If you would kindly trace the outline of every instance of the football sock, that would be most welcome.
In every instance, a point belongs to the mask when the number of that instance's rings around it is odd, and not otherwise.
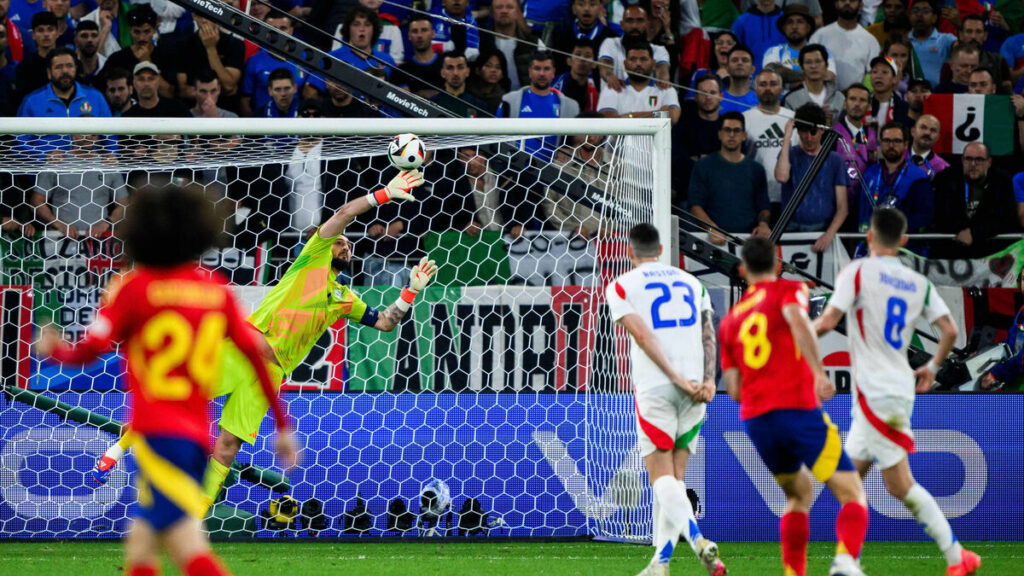
[[[948,521],[944,516],[933,496],[920,485],[915,483],[908,491],[903,500],[904,505],[914,516],[918,524],[922,526],[927,534],[935,541],[943,553],[949,566],[961,563],[961,546],[955,537]]]
[[[859,558],[869,522],[869,516],[866,506],[856,501],[851,501],[842,506],[836,520],[837,548],[837,557],[846,554],[855,559]]]
[[[661,513],[661,503],[657,493],[654,491],[652,499],[652,509],[653,531],[652,546],[657,547],[658,543],[661,539],[659,518]]]
[[[785,514],[781,517],[779,526],[782,551],[782,559],[785,576],[805,576],[806,570],[806,555],[809,536],[809,517],[807,513],[793,511]]]
[[[222,464],[215,458],[211,457],[204,475],[202,484],[203,492],[207,500],[207,507],[212,506],[221,490],[229,472],[230,468]]]
[[[160,572],[156,565],[144,564],[136,564],[130,567],[126,572],[127,576],[159,576]]]
[[[131,442],[130,440],[131,433],[127,433],[116,442],[108,448],[104,455],[105,458],[109,458],[117,462],[122,458],[126,450],[130,446]]]
[[[658,534],[658,539],[655,543],[656,550],[652,562],[663,563],[668,563],[679,538],[680,533],[686,529],[686,513],[685,492],[681,490],[678,482],[672,475],[666,475],[658,478],[653,485],[653,490],[656,498],[660,500],[660,514],[656,520],[657,525],[653,533]]]
[[[702,538],[702,534],[696,522],[695,516],[691,501],[687,495],[687,489],[684,481],[678,480],[682,495],[684,518],[685,518],[681,534],[690,545],[695,554],[699,554],[697,543],[698,539]]]
[[[185,576],[230,576],[230,572],[221,564],[213,552],[208,552],[194,556],[186,565],[184,572]]]

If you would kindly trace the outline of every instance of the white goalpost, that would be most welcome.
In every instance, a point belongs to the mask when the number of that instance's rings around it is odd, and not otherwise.
[[[225,490],[206,527],[220,536],[270,536],[283,529],[303,535],[596,537],[639,542],[651,537],[650,492],[638,452],[626,337],[609,319],[603,293],[605,283],[628,268],[624,235],[637,222],[652,222],[662,234],[664,262],[672,264],[669,119],[244,119],[0,118],[0,183],[6,220],[48,227],[29,236],[12,228],[0,238],[1,380],[6,395],[0,402],[0,538],[90,538],[123,536],[135,491],[129,486],[134,463],[127,457],[102,488],[92,484],[88,473],[127,416],[117,353],[81,370],[39,363],[30,354],[34,328],[52,321],[75,339],[91,320],[105,282],[123,266],[116,221],[144,186],[185,181],[203,187],[232,212],[228,243],[205,255],[202,263],[227,275],[250,312],[288,267],[310,230],[346,202],[386,182],[396,171],[384,157],[391,136],[415,132],[430,152],[416,203],[385,205],[358,218],[347,230],[355,256],[341,277],[370,306],[387,305],[402,287],[404,270],[425,254],[438,260],[441,271],[394,333],[339,322],[321,337],[305,362],[287,378],[282,391],[305,447],[305,462],[287,479],[276,472],[264,435],[242,450],[236,463],[237,480]],[[422,501],[444,484],[448,504]],[[267,418],[260,433],[273,429]]]

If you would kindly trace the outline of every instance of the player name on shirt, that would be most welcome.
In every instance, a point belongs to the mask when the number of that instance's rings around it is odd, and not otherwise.
[[[883,272],[880,272],[879,277],[879,281],[883,284],[888,285],[898,290],[905,291],[912,293],[917,293],[917,287],[915,283],[903,279],[890,276]]]

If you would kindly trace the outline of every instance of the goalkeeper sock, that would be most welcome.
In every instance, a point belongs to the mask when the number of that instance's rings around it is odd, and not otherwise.
[[[666,475],[658,478],[653,485],[655,497],[659,499],[661,509],[656,521],[658,525],[654,531],[658,536],[655,553],[652,563],[668,564],[678,540],[680,533],[686,529],[686,513],[685,492],[681,490],[678,482],[672,475]]]
[[[104,458],[109,458],[117,462],[122,458],[125,452],[134,442],[135,437],[133,432],[129,431],[123,435],[111,446],[107,450],[104,455]]]
[[[202,485],[204,495],[207,500],[207,510],[215,502],[221,490],[231,468],[221,463],[215,458],[211,457],[205,472]]]
[[[914,516],[917,522],[937,544],[943,553],[949,566],[961,563],[961,546],[955,537],[948,521],[944,516],[934,498],[926,489],[915,483],[908,491],[903,499],[903,503]]]
[[[225,568],[213,552],[208,551],[197,555],[190,559],[186,565],[184,571],[185,576],[230,576],[230,572]]]
[[[809,536],[809,518],[808,513],[792,511],[783,515],[779,525],[783,564],[785,576],[805,576],[807,559],[806,555]]]

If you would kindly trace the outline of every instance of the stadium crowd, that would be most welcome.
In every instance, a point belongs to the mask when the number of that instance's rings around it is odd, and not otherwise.
[[[821,146],[822,126],[832,126],[842,137],[789,225],[791,230],[822,233],[814,249],[826,250],[839,232],[866,229],[873,204],[898,207],[907,216],[912,231],[956,235],[941,255],[988,255],[994,235],[1024,232],[1024,173],[1016,173],[1024,139],[1024,0],[835,0],[679,0],[612,0],[436,0],[423,4],[406,0],[250,0],[231,4],[352,64],[464,117],[643,117],[666,112],[673,124],[672,207],[731,233],[768,234]],[[168,1],[76,0],[0,0],[0,115],[30,117],[381,117],[395,114],[388,106],[325,80]],[[387,213],[365,227],[375,257],[410,253],[402,242],[415,242],[425,230],[503,231],[515,237],[530,229],[563,229],[588,237],[597,229],[597,218],[538,185],[511,183],[491,171],[486,157],[465,149],[430,167],[442,172],[429,198],[413,214]],[[322,162],[316,138],[297,140],[291,162],[247,174],[243,167],[227,175],[192,173],[189,177],[225,181],[225,196],[263,216],[247,230],[257,240],[263,232],[306,231],[347,200],[348,191],[376,184],[375,159]],[[4,186],[3,231],[31,233],[46,225],[68,236],[106,233],[120,216],[119,201],[132,193],[133,179],[153,174],[118,175],[40,175],[33,183]],[[953,154],[935,147],[952,136],[955,114],[925,113],[925,101],[933,94],[1003,94],[992,106],[1007,108],[1013,121],[987,129],[982,139]],[[608,161],[605,137],[595,136],[527,141],[525,148],[541,161],[576,165],[582,174]],[[69,150],[54,150],[48,162],[95,153],[95,138],[80,137]],[[181,138],[163,138],[153,155],[172,164],[187,143]],[[999,136],[1013,143],[996,156],[989,143]]]

